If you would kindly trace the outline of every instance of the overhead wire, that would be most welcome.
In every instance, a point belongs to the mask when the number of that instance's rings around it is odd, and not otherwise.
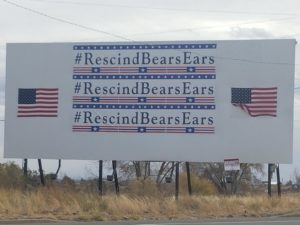
[[[83,25],[67,20],[55,17],[30,8],[24,6],[8,0],[3,0],[3,1],[13,5],[32,12],[49,18],[61,22],[76,26],[93,31],[99,32],[104,34],[109,35],[129,41],[135,41],[131,39],[120,35],[114,34],[109,32],[94,28]],[[222,27],[224,27],[224,25],[219,25],[215,26],[210,26],[204,27],[198,28],[200,27],[195,27],[180,29],[169,30],[161,32],[142,33],[130,35],[131,36],[136,36],[153,34],[164,33],[174,32],[189,31],[199,29],[212,29]],[[297,18],[298,17],[287,17],[283,18],[275,19],[270,19],[253,21],[245,22],[230,24],[227,26],[237,26],[249,24],[266,23],[277,21],[289,20]],[[43,2],[47,2],[51,3],[54,1],[41,1]],[[40,0],[32,0],[30,1],[35,1],[40,2]],[[60,1],[56,2],[59,3],[63,3]]]
[[[184,11],[189,12],[206,13],[231,14],[235,14],[242,15],[240,14],[249,15],[272,15],[276,16],[281,15],[300,15],[300,13],[275,12],[260,12],[242,11],[220,10],[211,10],[200,8],[177,8],[161,7],[145,6],[137,5],[115,4],[101,3],[97,2],[79,1],[54,0],[48,1],[50,0],[26,0],[29,1],[41,3],[65,4],[74,5],[82,5],[87,6],[89,5],[94,6],[98,6],[116,8],[123,8],[136,9],[153,10],[174,11]]]
[[[141,43],[145,44],[145,42],[140,42],[123,36],[118,34],[116,34],[102,30],[93,28],[87,26],[72,22],[67,20],[52,16],[42,12],[36,10],[16,3],[9,0],[1,0],[4,2],[14,6],[25,10],[38,15],[60,22],[78,27],[84,29],[104,34],[114,37],[119,38],[126,41],[130,41],[136,43]],[[219,59],[228,60],[238,61],[251,63],[258,64],[272,64],[277,65],[296,66],[300,66],[299,64],[294,64],[278,62],[254,61],[256,60],[242,59],[216,56],[215,58]],[[198,53],[193,52],[196,54]]]
[[[132,39],[121,35],[115,34],[98,29],[90,27],[80,24],[67,20],[55,17],[30,8],[24,6],[8,0],[3,0],[3,1],[8,3],[30,11],[37,14],[47,17],[54,20],[83,28],[92,31],[100,32],[100,33],[120,38],[123,40],[130,41],[135,41]],[[224,25],[216,25],[218,26],[196,27],[185,28],[181,29],[167,30],[156,32],[139,33],[135,34],[129,35],[129,37],[134,37],[138,36],[151,35],[176,32],[188,31],[193,32],[194,30],[203,29],[213,29],[217,28],[224,27]],[[226,25],[229,26],[237,26],[251,24],[257,24],[268,23],[277,21],[281,21],[294,19],[299,17],[284,17],[286,18],[273,19],[269,19],[253,21],[230,24]],[[70,3],[70,4],[75,2],[61,1],[51,1],[43,0],[45,1],[37,0],[29,0],[32,1],[38,2],[57,3],[66,3],[66,4]],[[297,15],[295,14],[288,14],[291,15]],[[289,37],[294,35],[290,35],[287,37]],[[83,4],[87,4],[86,2]],[[103,4],[98,4],[101,5]],[[283,36],[284,37],[287,35]]]
[[[132,8],[153,9],[166,10],[170,8],[151,7],[147,6],[132,6],[128,5],[112,4],[105,4],[97,2],[98,3],[93,3],[85,1],[86,2],[72,1],[73,2],[60,0],[58,1],[54,0],[48,1],[50,0],[26,0],[28,1],[32,1],[40,3],[47,2],[45,3],[67,4],[73,4],[86,5],[84,6],[91,5],[95,5],[111,7],[121,7]],[[244,22],[226,25],[229,26],[237,26],[250,24],[267,23],[271,22],[289,20],[294,19],[299,17],[300,13],[273,13],[271,14],[280,15],[293,15],[293,17],[288,17],[276,19],[269,19],[254,21]],[[221,27],[224,27],[224,25],[218,25],[216,26],[198,27],[194,27],[181,29],[167,30],[159,32],[143,33],[139,33],[130,35],[130,37],[140,36],[147,35],[151,35],[176,32],[188,31],[192,32],[193,30],[204,29],[213,29]],[[271,15],[269,14],[264,12],[260,13],[244,12],[221,11],[215,10],[217,11],[212,11],[208,10],[207,12],[221,13],[221,12],[245,14],[252,14],[256,15],[258,14],[267,15]],[[199,12],[206,12],[206,11],[205,10],[197,9],[191,9],[191,10]],[[182,8],[177,10],[182,11]],[[183,11],[185,11],[184,8]],[[294,16],[297,15],[297,17]]]
[[[121,35],[109,32],[96,28],[89,27],[84,25],[80,24],[67,20],[49,15],[45,13],[32,9],[8,0],[3,0],[3,2],[7,3],[14,6],[28,11],[41,16],[46,17],[53,20],[63,23],[71,25],[82,28],[87,30],[96,32],[104,34],[117,38],[127,41],[135,41],[133,40],[125,37]]]
[[[124,40],[133,42],[138,43],[134,40],[121,35],[105,31],[97,28],[93,28],[64,19],[56,17],[50,15],[24,6],[8,0],[3,0],[3,2],[7,3],[14,6],[28,11],[33,13],[62,23],[67,24],[81,28],[87,30],[100,33]],[[195,11],[198,9],[177,9],[154,7],[148,7],[134,6],[136,7],[125,5],[117,5],[105,4],[97,3],[96,5],[104,6],[109,7],[118,7],[135,8],[139,8],[155,10],[161,10],[184,11]],[[277,62],[269,62],[257,61],[245,59],[241,59],[226,57],[219,57],[219,56],[215,58],[226,60],[240,61],[258,64],[268,64],[285,65],[300,66],[299,64],[292,64]],[[229,11],[207,10],[201,12],[211,13],[244,14],[251,14],[255,15],[262,13],[253,12],[239,12]],[[261,21],[251,22],[247,22],[231,25],[232,26],[237,26],[246,24],[261,23],[293,19],[289,17],[290,18],[281,18],[276,20],[272,19],[265,20]],[[265,15],[300,15],[300,13],[263,13]],[[55,1],[44,1],[43,2],[55,3],[76,4],[82,4],[79,2]],[[186,29],[181,29],[165,31],[165,32],[172,32],[185,31],[197,29],[201,28],[188,28]],[[136,34],[130,36],[144,35],[155,34],[153,31],[152,33]],[[222,26],[210,26],[205,29],[211,29],[216,28]],[[300,89],[300,87],[295,87],[294,89],[295,91]],[[0,122],[4,122],[6,119],[0,119]],[[39,0],[30,0],[33,1],[42,2]],[[81,3],[86,5],[88,3]]]

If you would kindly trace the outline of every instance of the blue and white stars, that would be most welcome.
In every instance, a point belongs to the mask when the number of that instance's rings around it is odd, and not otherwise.
[[[193,97],[187,97],[186,100],[187,103],[194,103],[195,102],[195,98]]]
[[[146,131],[146,127],[138,127],[138,132],[141,133],[145,133]]]
[[[167,49],[216,49],[217,45],[216,43],[208,43],[206,44],[151,44],[131,45],[133,44],[128,45],[122,44],[124,45],[75,45],[73,46],[73,50],[125,50],[146,49],[156,50]]]
[[[139,67],[139,72],[142,73],[147,73],[147,67]]]
[[[141,103],[146,103],[147,99],[146,97],[138,97],[138,102]]]
[[[74,62],[72,77],[73,83],[81,85],[80,91],[73,93],[71,106],[74,112],[83,114],[81,120],[73,124],[72,128],[73,132],[94,132],[93,136],[105,133],[135,133],[142,137],[151,134],[182,134],[189,135],[210,134],[215,132],[213,122],[216,106],[215,96],[216,64],[216,52],[217,44],[211,40],[206,42],[131,42],[99,44],[76,44],[72,46],[74,55],[82,54],[83,59],[78,63]]]
[[[195,132],[195,128],[191,127],[187,127],[186,129],[186,133],[194,133]]]
[[[100,98],[98,97],[92,97],[91,101],[94,102],[99,102],[100,100]]]
[[[100,73],[100,67],[92,67],[92,73]]]
[[[194,105],[186,104],[170,104],[166,105],[158,104],[146,104],[142,105],[138,104],[73,104],[73,108],[79,109],[127,109],[146,110],[144,109],[151,110],[163,110],[161,109],[168,110],[177,110],[181,109],[188,110],[186,109],[193,110],[213,110],[215,109],[215,105],[211,104],[207,105],[201,104],[192,104]]]
[[[195,72],[196,70],[196,68],[194,67],[187,67],[187,72]]]
[[[103,133],[107,132],[111,133],[112,132],[116,132],[123,133],[121,132],[130,133],[141,133],[139,134],[146,133],[176,133],[195,134],[205,134],[210,133],[211,135],[215,131],[214,127],[205,127],[201,126],[193,127],[170,127],[156,126],[148,127],[142,126],[144,127],[138,126],[121,126],[117,125],[99,126],[89,126],[73,125],[72,130],[76,132],[78,131],[83,132],[81,131],[90,132],[99,132]]]
[[[146,80],[175,80],[190,79],[197,80],[201,79],[201,80],[205,79],[209,80],[213,79],[217,79],[216,78],[215,74],[200,74],[196,73],[198,74],[183,74],[179,75],[175,74],[162,74],[164,75],[158,74],[138,74],[140,75],[131,74],[127,75],[127,74],[107,75],[88,75],[84,74],[80,75],[73,75],[73,79],[78,80],[137,80],[141,79]],[[145,72],[140,72],[143,73],[147,73]]]
[[[94,132],[99,132],[100,131],[100,127],[98,126],[91,126],[91,131]]]

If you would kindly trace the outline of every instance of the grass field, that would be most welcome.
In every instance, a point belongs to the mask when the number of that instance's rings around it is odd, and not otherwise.
[[[117,197],[114,195],[109,195],[102,198],[95,192],[74,190],[64,187],[53,187],[42,187],[29,191],[24,191],[13,189],[0,189],[0,218],[4,219],[25,218],[63,219],[72,220],[106,220],[129,219],[134,220],[147,218],[152,219],[162,218],[167,219],[190,218],[206,218],[229,217],[248,217],[252,216],[257,217],[279,214],[300,213],[300,194],[284,194],[281,199],[276,197],[269,198],[265,195],[257,196],[223,196],[219,195],[195,196],[181,196],[177,202],[173,197],[167,197],[151,196],[143,197],[131,195],[121,195]]]

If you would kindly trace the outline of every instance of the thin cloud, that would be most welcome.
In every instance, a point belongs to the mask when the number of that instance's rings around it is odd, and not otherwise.
[[[232,36],[234,38],[247,38],[252,39],[267,38],[271,38],[275,36],[270,32],[266,30],[267,29],[253,27],[249,28],[233,27],[230,31],[230,36]]]

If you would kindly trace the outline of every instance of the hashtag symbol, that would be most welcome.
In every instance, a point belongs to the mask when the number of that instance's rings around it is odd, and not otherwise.
[[[77,123],[80,121],[81,116],[81,112],[76,112],[74,119],[74,122]]]
[[[81,82],[77,82],[74,89],[74,93],[77,94],[79,93],[81,86]]]
[[[78,53],[75,58],[75,64],[79,64],[81,61],[82,57],[82,53]]]

